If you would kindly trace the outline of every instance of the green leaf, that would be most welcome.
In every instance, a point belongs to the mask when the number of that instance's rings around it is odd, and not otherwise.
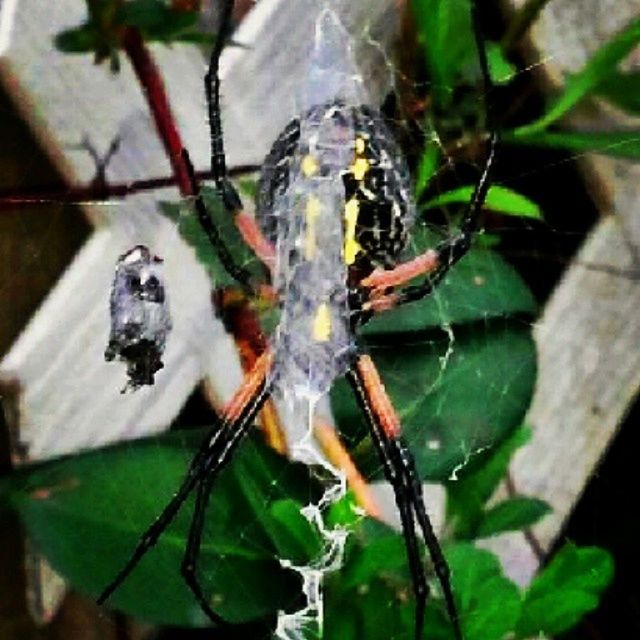
[[[189,202],[173,203],[162,202],[158,205],[161,213],[176,223],[180,234],[183,238],[195,251],[197,259],[207,271],[214,286],[236,286],[236,281],[226,271],[202,229],[193,210],[192,206]],[[208,188],[202,188],[202,194],[207,210],[215,223],[219,231],[236,263],[248,268],[255,276],[258,281],[263,277],[263,266],[251,249],[247,246],[235,225],[232,217],[227,214],[215,190]]]
[[[469,544],[455,544],[444,551],[450,568],[453,587],[458,605],[465,640],[501,640],[513,629],[520,614],[521,606],[521,597],[517,586],[505,577],[497,557],[488,551],[478,549]]]
[[[494,185],[489,188],[485,202],[485,207],[504,214],[541,220],[543,216],[539,206],[526,197],[508,188]],[[469,184],[444,193],[428,201],[423,205],[424,209],[433,209],[449,204],[468,204],[471,200],[475,187]]]
[[[412,341],[392,341],[386,345],[369,343],[368,350],[379,369],[386,388],[402,422],[404,436],[415,456],[420,478],[443,481],[466,464],[480,451],[499,443],[520,424],[529,404],[535,379],[535,348],[528,328],[519,321],[496,320],[443,338],[416,338]],[[341,431],[350,442],[361,442],[354,451],[355,462],[367,476],[382,478],[382,469],[375,450],[367,436],[368,430],[349,387],[343,382],[338,382],[331,393],[332,408]]]
[[[596,608],[602,593],[612,581],[614,570],[613,559],[606,550],[596,547],[577,547],[572,544],[567,544],[555,555],[549,564],[534,580],[525,594],[521,616],[516,629],[518,638],[528,638],[539,634],[557,635],[573,627],[587,612]]]
[[[429,298],[381,314],[364,327],[362,334],[401,419],[405,436],[415,454],[420,477],[443,481],[484,448],[495,446],[519,426],[530,401],[536,372],[535,349],[527,326],[520,317],[534,313],[535,301],[515,271],[493,252],[475,249],[462,259]],[[337,381],[331,392],[332,407],[342,434],[355,448],[354,455],[361,470],[372,477],[381,478],[381,467],[368,435],[368,429],[350,388],[344,381]],[[414,232],[415,252],[419,253],[438,242],[423,227]]]
[[[418,164],[415,188],[415,195],[418,201],[426,189],[430,181],[437,172],[441,156],[441,150],[436,141],[429,141],[426,145]]]
[[[362,334],[373,343],[383,338],[400,340],[403,333],[406,341],[415,339],[410,334],[475,322],[484,322],[494,318],[516,315],[535,315],[537,305],[531,293],[517,272],[495,252],[475,247],[448,274],[433,294],[419,301],[388,311],[373,318],[363,329]],[[412,253],[417,255],[438,244],[442,236],[429,231],[423,226],[416,226],[412,238]]]
[[[160,437],[57,460],[13,474],[12,504],[16,507],[31,539],[54,567],[78,590],[95,597],[108,583],[130,555],[142,532],[146,529],[173,496],[205,434],[201,431],[164,434]],[[286,498],[304,503],[318,498],[318,492],[309,477],[309,470],[273,453],[255,437],[243,444],[215,486],[209,506],[198,565],[200,578],[215,610],[227,620],[237,622],[259,618],[292,605],[300,595],[300,575],[281,566],[277,551],[291,543],[291,527],[283,531],[264,528],[265,517],[272,517],[269,504]],[[140,619],[160,624],[199,626],[209,624],[179,574],[193,506],[189,499],[173,523],[120,588],[110,598],[108,604]],[[275,508],[276,515],[283,515],[279,507]],[[264,513],[256,512],[256,503]]]
[[[516,531],[531,526],[551,511],[551,507],[545,501],[534,498],[522,497],[513,497],[505,500],[485,512],[477,527],[475,534],[475,538],[485,538],[509,531]]]
[[[321,535],[317,528],[310,523],[301,512],[304,505],[288,498],[275,501],[271,506],[269,511],[272,518],[272,523],[270,529],[277,533],[272,537],[276,543],[279,558],[288,560],[299,567],[310,564],[321,555],[323,542]]]
[[[357,543],[352,545],[341,572],[341,589],[351,589],[382,576],[393,576],[405,581],[409,579],[408,565],[405,542],[402,536],[388,526],[371,518],[367,518],[360,523],[355,532]]]
[[[531,430],[526,427],[521,427],[512,433],[494,449],[487,453],[482,452],[460,471],[459,476],[446,484],[447,494],[447,524],[452,527],[457,538],[472,538],[483,516],[485,502],[489,500],[506,473],[510,461],[516,450],[528,442],[531,436]]]
[[[122,23],[131,26],[138,28],[147,42],[152,41],[168,42],[186,40],[191,41],[201,39],[205,41],[210,41],[214,39],[211,34],[205,34],[196,30],[198,19],[198,12],[174,9],[166,4],[163,0],[130,0],[122,6],[120,18]]]
[[[563,116],[581,100],[587,95],[595,90],[602,81],[614,72],[619,62],[627,56],[640,41],[640,19],[636,19],[630,25],[601,47],[590,59],[582,70],[568,79],[563,93],[552,105],[546,113],[539,119],[514,131],[513,136],[519,137],[543,130]]]
[[[412,0],[411,4],[418,31],[419,40],[425,52],[427,69],[431,83],[431,94],[437,107],[443,109],[450,105],[453,94],[453,88],[461,75],[464,64],[476,54],[475,43],[471,28],[470,9],[469,0]]]
[[[597,86],[596,93],[621,109],[631,114],[636,115],[640,114],[640,72],[630,72],[626,73],[618,72],[614,72],[607,77]]]
[[[503,140],[510,143],[534,146],[567,149],[571,151],[593,153],[625,158],[640,159],[640,130],[624,130],[607,133],[595,132],[559,132],[537,131],[524,134],[517,131],[505,132]]]
[[[94,51],[100,42],[100,35],[96,29],[90,24],[86,24],[79,27],[66,30],[56,35],[54,42],[56,48],[64,53],[85,53]]]
[[[505,56],[500,44],[496,42],[486,42],[489,70],[492,80],[495,85],[507,85],[513,78],[517,72],[516,66],[509,62]]]
[[[364,518],[362,510],[352,492],[349,489],[343,498],[330,504],[324,518],[326,525],[333,527],[341,526],[352,529]],[[0,480],[0,501],[2,497],[2,484]]]

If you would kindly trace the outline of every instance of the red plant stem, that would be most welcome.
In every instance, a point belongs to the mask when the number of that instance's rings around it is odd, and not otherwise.
[[[139,31],[132,27],[125,27],[122,42],[123,48],[131,63],[142,88],[155,123],[159,136],[168,156],[178,187],[183,197],[195,196],[189,176],[189,173],[182,154],[184,147],[171,110],[164,83],[148,49],[145,44]]]
[[[123,183],[109,183],[97,186],[93,185],[70,187],[63,190],[54,186],[29,187],[20,189],[0,189],[0,212],[22,205],[65,204],[84,204],[122,198],[138,193],[177,185],[177,176],[156,177]],[[231,177],[257,171],[259,167],[255,165],[240,165],[227,170]],[[196,173],[196,177],[199,181],[213,178],[211,171],[201,171]]]

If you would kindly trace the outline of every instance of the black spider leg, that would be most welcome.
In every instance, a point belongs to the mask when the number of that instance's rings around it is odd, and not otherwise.
[[[194,514],[189,531],[187,545],[181,568],[182,576],[194,595],[203,611],[215,624],[227,624],[219,615],[214,612],[208,602],[197,577],[197,563],[200,550],[207,506],[215,480],[221,471],[229,461],[234,451],[247,434],[255,416],[269,396],[271,391],[264,383],[244,410],[242,416],[235,422],[228,424],[228,436],[221,447],[219,452],[210,455],[204,469],[203,474],[198,484]]]
[[[356,397],[369,425],[373,441],[384,468],[385,476],[393,488],[396,502],[399,511],[416,601],[416,616],[415,639],[419,640],[423,637],[424,618],[429,589],[420,553],[415,527],[416,518],[420,527],[445,599],[446,608],[453,627],[456,640],[463,640],[458,614],[454,599],[450,581],[450,572],[426,510],[421,486],[418,479],[412,454],[400,437],[389,437],[374,411],[364,382],[356,364],[346,375],[354,390]]]
[[[225,0],[222,6],[219,30],[212,50],[209,69],[205,77],[205,91],[208,107],[211,142],[211,165],[215,185],[225,210],[233,216],[242,208],[242,203],[236,190],[228,178],[225,160],[220,113],[218,66],[220,56],[230,28],[231,14],[234,0]],[[250,272],[235,261],[209,213],[202,197],[199,184],[187,150],[183,148],[182,157],[188,170],[197,218],[202,228],[225,270],[241,285],[250,292],[254,289]]]
[[[190,532],[182,570],[183,576],[206,614],[216,623],[225,622],[206,605],[196,579],[187,578],[190,573],[189,567],[192,562],[195,566],[204,519],[204,510],[210,491],[205,483],[213,481],[228,462],[232,453],[247,433],[255,415],[270,394],[264,381],[235,420],[225,420],[213,434],[208,434],[190,465],[186,477],[176,493],[157,518],[140,538],[131,556],[125,565],[97,598],[97,604],[103,604],[125,580],[144,556],[156,543],[164,531],[174,519],[184,502],[195,487],[204,484],[203,488],[198,491],[196,510]]]
[[[480,65],[483,87],[483,100],[489,134],[489,147],[485,163],[458,231],[454,236],[440,243],[435,249],[440,267],[420,284],[406,287],[397,293],[399,305],[414,301],[425,297],[433,291],[449,271],[469,250],[475,230],[490,187],[490,180],[499,143],[499,135],[495,126],[489,106],[489,98],[494,89],[494,85],[490,75],[486,47],[481,33],[479,9],[479,0],[471,0],[471,16],[472,28]]]
[[[198,220],[223,267],[240,285],[250,292],[254,290],[251,273],[246,269],[236,263],[207,209],[203,199],[193,165],[186,149],[182,149],[184,163],[187,169],[193,194],[193,201]]]
[[[220,57],[231,26],[231,17],[234,1],[224,0],[221,5],[220,14],[220,22],[217,36],[211,52],[209,67],[204,81],[208,110],[211,146],[211,167],[216,190],[227,213],[234,217],[242,208],[242,202],[237,191],[229,179],[226,166],[220,108],[220,81],[218,73]],[[194,170],[185,150],[184,153],[185,160],[189,169],[194,190],[196,211],[199,222],[227,272],[246,289],[250,291],[254,290],[251,272],[235,262],[205,206],[198,188]]]

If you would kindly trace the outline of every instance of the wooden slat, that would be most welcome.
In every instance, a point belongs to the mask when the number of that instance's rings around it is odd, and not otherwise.
[[[640,276],[638,253],[640,245],[640,170],[630,162],[583,154],[579,159],[602,216],[559,283],[534,330],[539,360],[539,376],[533,403],[526,420],[534,429],[533,441],[517,454],[511,470],[517,491],[547,500],[554,509],[533,531],[544,549],[550,549],[636,397],[640,386]],[[548,4],[532,33],[533,57],[548,62],[538,69],[545,84],[558,85],[564,74],[578,71],[595,50],[632,19],[640,15],[640,3],[636,0],[557,0]],[[521,583],[527,583],[539,564],[522,534],[501,536],[487,545],[500,552],[508,571]],[[629,126],[629,121],[605,106],[590,104],[565,124],[589,130],[615,129]],[[521,6],[520,0],[508,4]]]

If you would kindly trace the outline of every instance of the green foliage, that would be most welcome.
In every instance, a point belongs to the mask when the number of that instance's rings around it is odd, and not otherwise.
[[[506,142],[521,145],[566,149],[576,153],[585,152],[603,154],[624,158],[640,159],[640,130],[635,129],[610,132],[549,131],[534,131],[530,133],[519,132],[516,137],[515,132],[505,132],[503,137]]]
[[[519,425],[529,404],[536,373],[535,350],[528,330],[522,323],[522,317],[532,317],[536,309],[535,301],[515,270],[493,251],[477,248],[469,252],[447,276],[432,295],[421,301],[382,314],[367,324],[361,334],[380,371],[388,392],[399,411],[406,437],[414,452],[419,471],[424,479],[445,480],[477,450],[496,445]],[[382,473],[373,448],[366,436],[367,426],[346,382],[338,381],[331,392],[332,408],[341,431],[355,446],[355,458],[360,466],[377,477]],[[419,253],[436,245],[438,236],[421,226],[414,233],[414,252]]]
[[[399,413],[421,477],[443,483],[447,494],[445,550],[466,640],[501,640],[564,632],[595,606],[613,575],[612,560],[605,550],[565,546],[525,591],[518,588],[504,573],[496,556],[473,545],[476,540],[534,525],[550,511],[549,505],[533,497],[515,496],[490,503],[514,453],[531,435],[521,424],[532,394],[536,375],[535,350],[529,327],[537,308],[532,295],[514,269],[480,240],[429,298],[375,317],[363,330],[363,340],[375,360]],[[175,492],[204,433],[171,434],[51,462],[18,472],[0,487],[0,498],[18,510],[32,539],[53,564],[80,591],[96,596],[127,558],[140,535]],[[321,532],[300,513],[303,505],[318,499],[320,491],[309,470],[273,453],[256,436],[242,446],[216,485],[208,514],[200,561],[201,577],[214,609],[232,623],[270,617],[279,609],[298,608],[301,592],[300,575],[282,565],[312,565],[323,549]],[[327,578],[325,638],[383,640],[413,640],[415,608],[404,540],[395,529],[358,513],[350,495],[329,509],[324,526],[350,528],[343,569]],[[469,203],[473,188],[465,185],[434,196],[429,192],[446,147],[439,138],[459,129],[483,143],[484,132],[467,132],[467,121],[483,126],[477,95],[463,98],[479,81],[476,45],[471,28],[469,0],[412,0],[434,110],[424,127],[433,134],[418,162],[416,191],[424,210]],[[628,132],[592,135],[547,130],[587,95],[597,92],[631,111],[638,106],[622,92],[624,79],[614,68],[640,37],[638,21],[593,56],[541,118],[502,136],[507,142],[640,156],[640,145]],[[150,554],[109,601],[114,607],[151,622],[199,626],[208,623],[178,574],[193,505],[190,499]],[[163,0],[93,0],[87,22],[58,36],[56,46],[67,53],[91,52],[116,64],[123,28],[136,27],[147,42],[211,41],[210,35],[197,32],[197,14],[177,10]],[[342,432],[353,447],[355,462],[370,479],[381,479],[382,471],[360,412],[345,384],[339,381],[330,398]],[[189,203],[161,205],[218,286],[234,285],[203,234]],[[202,191],[205,202],[236,260],[259,277],[263,271],[211,189]],[[521,195],[498,185],[488,192],[487,207],[506,215],[542,219],[539,206]],[[451,640],[452,632],[436,579],[430,579],[433,596],[428,605],[425,640]],[[516,71],[497,43],[487,43],[490,73],[495,84],[508,84]],[[419,222],[411,240],[416,254],[436,245],[443,237]],[[256,185],[246,181],[242,189],[251,195]]]
[[[596,89],[596,94],[606,99],[621,109],[633,115],[640,115],[640,73],[636,72],[632,72],[624,73],[616,71],[608,75],[598,85]]]
[[[541,118],[513,132],[514,137],[524,136],[543,130],[566,114],[587,95],[595,91],[607,77],[614,73],[619,62],[627,56],[637,45],[640,41],[640,19],[637,19],[615,37],[604,45],[594,54],[581,71],[568,79],[564,91]]]
[[[89,19],[81,25],[67,30],[57,35],[55,45],[61,51],[67,53],[94,53],[98,62],[108,57],[111,61],[112,70],[116,71],[119,65],[118,56],[123,29],[130,27],[136,27],[147,42],[161,42],[167,44],[174,42],[211,43],[214,39],[210,33],[202,32],[198,29],[198,12],[173,8],[168,0],[128,0],[121,2],[114,0],[93,0],[87,2],[89,11]]]
[[[485,207],[503,214],[542,220],[542,212],[536,204],[524,196],[505,187],[495,185],[490,187],[485,202]],[[473,185],[467,185],[445,192],[425,202],[423,208],[427,210],[450,204],[466,204],[470,202],[475,188]]]
[[[184,202],[176,204],[164,202],[159,204],[159,209],[161,213],[177,224],[178,231],[182,237],[194,250],[199,261],[205,267],[214,286],[232,286],[237,284],[224,268],[199,224],[191,203]],[[258,260],[253,252],[244,242],[232,219],[225,210],[215,190],[210,188],[201,188],[202,196],[209,214],[214,221],[235,261],[251,271],[258,281],[264,278],[262,263]]]
[[[596,608],[602,593],[611,582],[614,570],[612,557],[604,550],[596,547],[577,547],[568,543],[561,549],[544,569],[533,581],[524,596],[521,616],[516,628],[518,638],[527,638],[542,633],[549,635],[555,635],[571,629],[581,618],[584,614]]]
[[[411,4],[419,35],[419,40],[425,55],[425,65],[431,81],[431,94],[438,109],[445,109],[450,107],[453,96],[453,87],[458,86],[466,65],[471,61],[476,60],[476,50],[470,26],[470,0],[412,0]]]
[[[95,597],[114,576],[115,570],[124,564],[140,536],[167,503],[179,485],[204,435],[201,430],[185,433],[167,433],[159,437],[53,461],[13,475],[7,491],[13,506],[18,510],[32,540],[56,568],[77,589]],[[256,437],[241,448],[227,472],[222,475],[213,493],[204,534],[200,560],[201,576],[219,613],[235,623],[261,617],[293,604],[299,595],[300,576],[282,567],[278,557],[288,557],[302,563],[313,561],[320,545],[316,533],[300,514],[300,507],[320,495],[305,466],[293,464],[272,452]],[[141,619],[164,624],[201,625],[208,623],[179,574],[193,504],[190,500],[137,569],[108,603]]]

